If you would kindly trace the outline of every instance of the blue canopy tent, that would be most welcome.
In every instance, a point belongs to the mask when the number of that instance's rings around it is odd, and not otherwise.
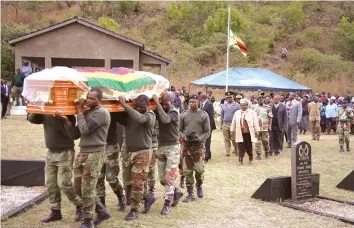
[[[295,82],[273,72],[266,69],[260,68],[229,68],[228,89],[249,90],[255,90],[278,91],[290,92],[293,91],[311,91],[312,89]],[[226,88],[226,71],[222,71],[193,81],[189,84],[193,85],[209,87],[214,88]]]

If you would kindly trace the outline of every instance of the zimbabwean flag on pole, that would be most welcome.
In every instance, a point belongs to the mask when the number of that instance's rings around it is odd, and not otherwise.
[[[248,53],[248,52],[247,48],[244,42],[235,34],[230,30],[229,46],[233,47],[233,48],[238,50],[246,57]]]

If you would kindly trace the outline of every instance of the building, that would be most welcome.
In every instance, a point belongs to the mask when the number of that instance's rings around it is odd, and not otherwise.
[[[119,67],[124,67],[136,70],[144,70],[144,67],[158,67],[161,75],[165,76],[166,66],[172,61],[150,51],[144,50],[144,44],[113,32],[91,23],[78,17],[73,18],[62,22],[9,41],[11,45],[15,46],[15,68],[20,68],[23,62],[27,61],[31,63],[33,71],[37,68],[50,68],[56,66],[79,67],[103,67],[109,69]]]

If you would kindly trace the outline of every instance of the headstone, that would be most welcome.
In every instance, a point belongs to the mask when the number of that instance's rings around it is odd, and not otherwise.
[[[292,192],[291,196],[293,201],[300,200],[305,200],[313,197],[312,192],[312,178],[311,180],[312,175],[311,152],[311,146],[309,143],[302,141],[304,142],[299,142],[293,145],[292,144],[291,167],[291,192]]]

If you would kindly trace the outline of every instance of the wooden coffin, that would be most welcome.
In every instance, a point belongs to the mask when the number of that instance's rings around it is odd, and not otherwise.
[[[30,101],[26,108],[27,113],[48,114],[54,114],[58,110],[64,115],[72,115],[76,114],[76,110],[75,103],[85,92],[79,87],[71,81],[54,81],[54,85],[52,81],[29,81],[28,84],[29,90],[34,93],[39,92],[40,88],[47,87],[51,87],[49,94],[49,101],[42,105],[38,105],[38,103]],[[101,103],[109,112],[120,112],[124,111],[124,109],[117,100],[111,100],[103,99]],[[150,101],[149,109],[156,109],[156,104],[152,101]],[[133,102],[128,102],[129,105],[134,108],[136,104]]]

